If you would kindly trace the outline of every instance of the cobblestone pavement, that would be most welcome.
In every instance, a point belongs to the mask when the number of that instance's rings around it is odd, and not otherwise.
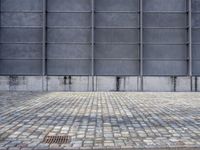
[[[68,149],[71,148],[80,149],[103,148],[147,148],[178,147],[200,147],[200,93],[108,93],[58,93],[54,92],[50,93],[14,93],[2,92],[0,95],[0,149],[9,149],[13,150],[22,149],[26,150],[31,149],[62,148]],[[70,136],[70,142],[62,145],[42,143],[45,135],[66,135]]]

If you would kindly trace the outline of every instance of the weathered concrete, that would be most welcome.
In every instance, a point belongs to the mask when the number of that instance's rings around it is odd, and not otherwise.
[[[0,91],[77,91],[81,92],[92,91],[92,86],[93,84],[91,76],[44,76],[46,77],[38,76],[0,76]],[[152,76],[154,77],[145,76],[143,79],[143,86],[145,92],[175,92],[173,91],[181,92],[190,92],[192,87],[192,91],[200,91],[200,77],[192,77],[192,85],[190,77],[160,77]],[[141,91],[141,86],[140,77],[134,76],[125,76],[127,77],[119,76],[120,77],[112,76],[94,76],[94,91]]]
[[[179,77],[177,78],[176,79],[176,87],[175,88],[177,92],[186,92],[191,90],[191,81],[190,77]]]
[[[163,91],[168,92],[172,92],[173,90],[173,79],[169,77],[144,77],[143,82],[144,91],[157,92],[161,92]]]
[[[136,91],[140,91],[140,77],[122,77],[120,81],[120,91],[131,91],[129,92],[134,91],[135,92]]]
[[[198,91],[199,93],[200,89],[200,77],[197,77],[196,80],[196,88],[195,86],[196,91]]]
[[[117,82],[116,81],[116,77],[104,76],[97,76],[99,77],[95,77],[95,81],[94,83],[95,87],[95,91],[116,91],[117,88],[116,87]]]

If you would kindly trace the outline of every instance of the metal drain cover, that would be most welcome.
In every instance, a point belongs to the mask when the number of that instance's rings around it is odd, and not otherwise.
[[[65,144],[69,142],[69,136],[46,136],[44,139],[44,143],[53,144]]]

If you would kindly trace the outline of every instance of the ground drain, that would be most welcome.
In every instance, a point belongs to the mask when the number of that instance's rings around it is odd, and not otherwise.
[[[69,136],[46,136],[44,139],[44,143],[53,144],[64,144],[68,143],[70,139],[69,140]]]

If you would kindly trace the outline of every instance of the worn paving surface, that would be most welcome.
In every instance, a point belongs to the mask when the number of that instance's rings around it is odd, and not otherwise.
[[[65,148],[65,149],[74,148],[88,149],[95,148],[137,148],[192,147],[200,147],[200,93],[54,93],[12,93],[4,92],[0,94],[0,149],[26,149]],[[69,143],[60,145],[43,143],[43,140],[46,135],[68,135],[72,138]]]

